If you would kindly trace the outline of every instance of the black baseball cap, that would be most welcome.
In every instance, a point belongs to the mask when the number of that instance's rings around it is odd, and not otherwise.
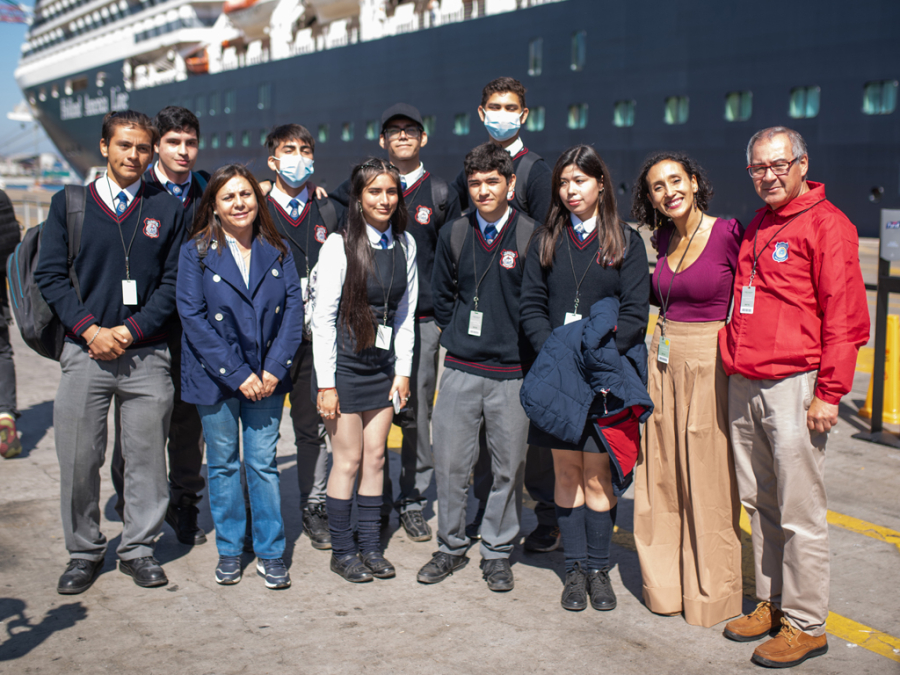
[[[424,128],[424,124],[419,110],[413,106],[405,103],[398,103],[386,110],[382,116],[382,132],[389,121],[397,117],[402,117],[410,119],[417,124],[420,128]]]

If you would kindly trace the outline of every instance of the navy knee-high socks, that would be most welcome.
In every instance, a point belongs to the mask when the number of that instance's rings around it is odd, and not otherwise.
[[[555,509],[563,545],[565,560],[565,568],[567,574],[574,570],[577,563],[581,563],[582,568],[586,568],[588,560],[588,550],[586,536],[586,530],[585,513],[587,509],[585,505],[574,508],[566,508],[556,505]]]
[[[372,496],[357,494],[356,498],[358,510],[358,528],[357,526],[359,549],[362,553],[380,551],[380,523],[381,507],[383,499],[382,495]]]
[[[573,571],[579,562],[585,570],[608,570],[611,539],[616,520],[617,506],[606,512],[593,511],[585,505],[574,508],[565,508],[557,505],[555,509],[562,539],[565,558],[565,568],[567,573]]]
[[[353,532],[351,526],[352,499],[339,499],[326,495],[326,508],[332,545],[332,554],[337,557],[349,554],[356,553],[357,549],[353,537]]]
[[[616,520],[617,506],[613,506],[608,512],[598,512],[587,508],[585,515],[588,571],[609,570],[610,545],[614,526]]]

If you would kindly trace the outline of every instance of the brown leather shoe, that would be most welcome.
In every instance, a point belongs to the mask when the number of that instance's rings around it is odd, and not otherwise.
[[[747,615],[731,621],[726,624],[724,631],[724,636],[732,641],[745,642],[757,640],[767,636],[778,630],[784,614],[770,602],[764,601],[759,603],[754,611]]]
[[[795,666],[810,658],[823,655],[828,651],[827,639],[825,634],[818,637],[812,636],[794,627],[785,617],[781,619],[782,626],[781,630],[777,636],[757,647],[750,660],[758,665],[773,668],[786,668]]]

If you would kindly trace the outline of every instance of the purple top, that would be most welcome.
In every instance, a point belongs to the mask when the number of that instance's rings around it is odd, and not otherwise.
[[[659,231],[657,239],[658,260],[652,279],[653,294],[658,304],[669,294],[666,315],[669,320],[681,322],[707,322],[726,320],[733,287],[737,258],[744,229],[737,219],[716,219],[706,245],[695,262],[679,272],[669,293],[669,289],[675,276],[670,268],[665,253],[668,249],[674,226],[669,226]]]

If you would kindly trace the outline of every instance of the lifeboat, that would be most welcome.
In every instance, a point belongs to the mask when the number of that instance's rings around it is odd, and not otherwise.
[[[194,74],[204,74],[208,73],[209,67],[209,62],[207,50],[204,48],[202,51],[196,52],[192,55],[185,58],[185,65],[188,71]]]
[[[225,0],[223,11],[233,26],[243,32],[245,37],[249,40],[261,38],[264,34],[269,25],[272,13],[278,4],[277,0]]]

